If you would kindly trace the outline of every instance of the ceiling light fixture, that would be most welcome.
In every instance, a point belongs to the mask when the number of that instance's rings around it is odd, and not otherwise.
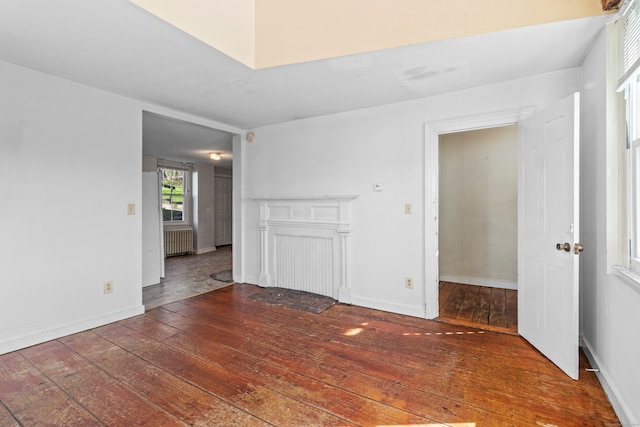
[[[211,152],[213,153],[209,153],[209,158],[212,160],[220,160],[221,158],[221,153],[217,152]]]

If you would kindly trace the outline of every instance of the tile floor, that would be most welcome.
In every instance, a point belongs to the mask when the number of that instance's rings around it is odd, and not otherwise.
[[[232,269],[232,246],[221,246],[215,251],[197,255],[190,255],[170,257],[165,259],[165,276],[159,284],[143,288],[143,303],[147,310],[155,307],[217,289],[230,285],[229,283],[213,280],[209,275]]]

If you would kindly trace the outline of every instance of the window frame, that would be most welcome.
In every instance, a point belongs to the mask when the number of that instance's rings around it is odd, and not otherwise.
[[[640,93],[639,72],[635,71],[619,90],[624,93],[624,114],[620,114],[625,118],[624,127],[625,131],[621,137],[625,149],[626,177],[626,185],[627,189],[625,210],[627,229],[626,238],[627,246],[625,267],[640,274],[640,115]]]
[[[624,9],[619,12],[619,18],[606,26],[606,60],[607,124],[606,128],[607,148],[607,206],[606,210],[607,222],[607,273],[615,277],[623,284],[640,295],[640,156],[634,164],[632,157],[634,142],[636,148],[640,147],[640,119],[636,120],[633,131],[629,126],[640,111],[640,84],[633,88],[628,84],[636,81],[640,72],[640,60],[629,62],[629,53],[633,54],[633,45],[629,51],[629,42],[637,43],[640,33],[628,31],[640,22],[629,22],[640,17],[640,0],[632,0],[624,4]],[[633,240],[634,235],[638,236],[637,250],[634,257]],[[634,191],[634,171],[637,167],[638,172]],[[631,97],[635,97],[635,107],[632,103]]]
[[[181,220],[165,220],[163,214],[163,226],[166,228],[185,226],[192,226],[192,189],[193,173],[192,168],[187,165],[179,164],[171,164],[166,161],[158,165],[158,172],[161,178],[160,183],[161,188],[159,189],[161,200],[161,208],[162,206],[162,196],[163,198],[162,188],[164,184],[164,177],[163,170],[176,170],[184,172],[183,183],[183,190],[182,194],[183,200],[182,206],[183,208]]]

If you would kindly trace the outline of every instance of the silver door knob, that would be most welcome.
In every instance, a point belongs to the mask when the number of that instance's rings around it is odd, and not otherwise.
[[[563,250],[567,252],[570,252],[571,250],[571,244],[567,242],[563,243],[557,243],[556,248],[556,249],[560,251]]]

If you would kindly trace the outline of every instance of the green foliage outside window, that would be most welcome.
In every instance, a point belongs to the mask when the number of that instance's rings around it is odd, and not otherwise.
[[[166,222],[180,222],[184,220],[184,204],[185,170],[176,169],[160,168],[160,172],[162,177],[162,208],[163,220]]]

